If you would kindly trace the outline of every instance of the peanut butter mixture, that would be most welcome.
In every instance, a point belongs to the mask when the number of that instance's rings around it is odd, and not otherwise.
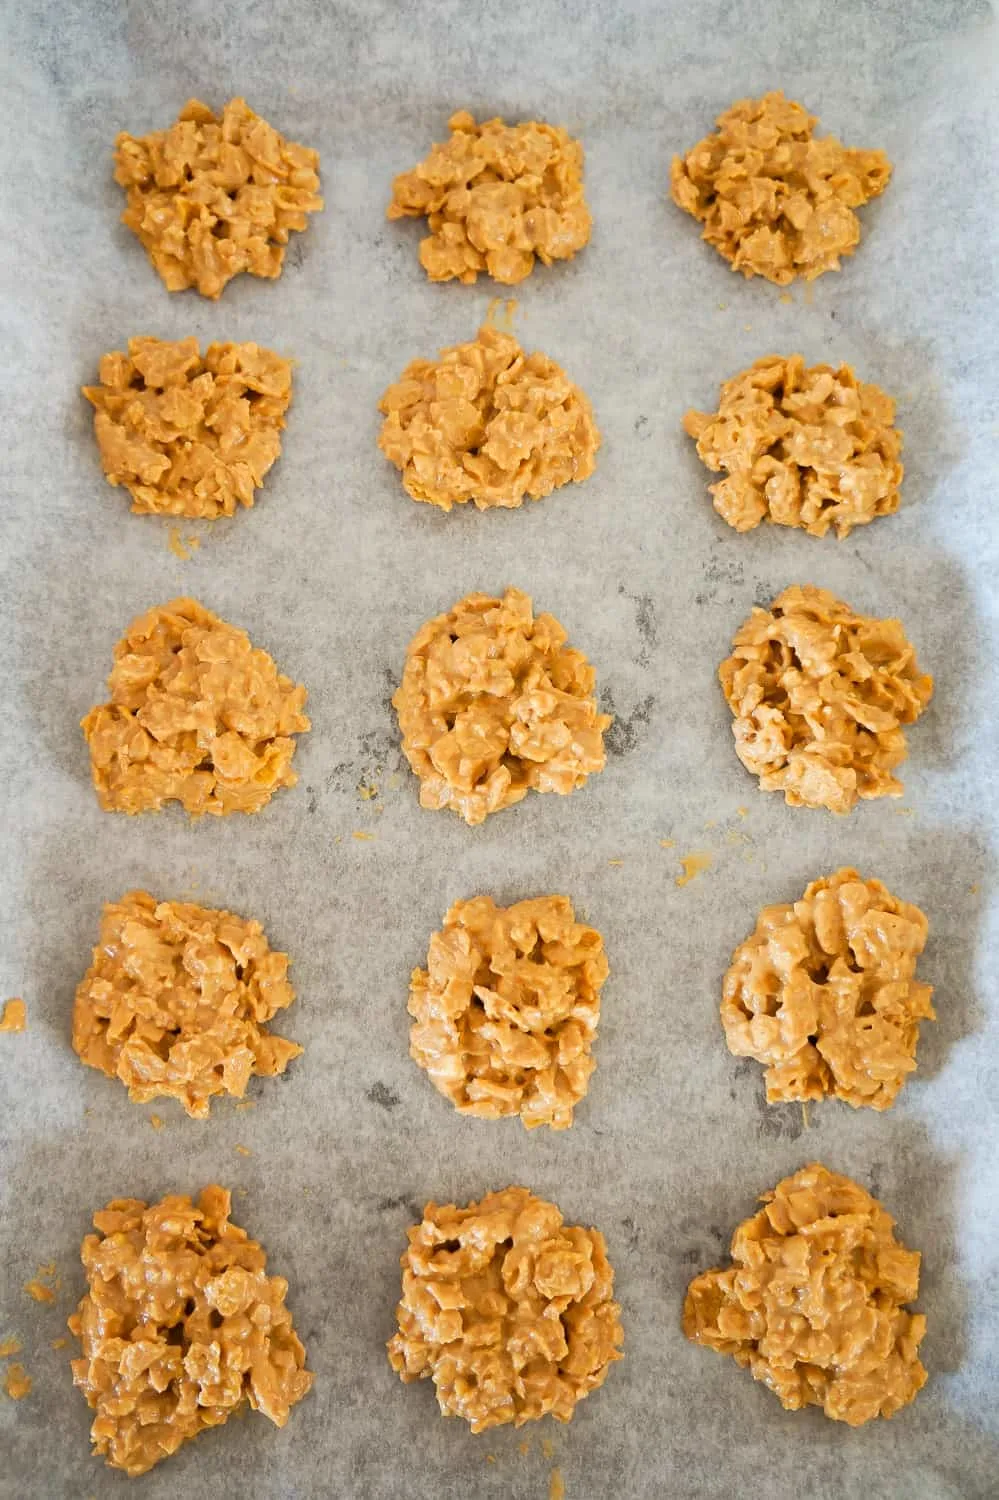
[[[902,434],[894,424],[895,403],[875,385],[860,383],[849,365],[805,367],[802,356],[772,356],[758,360],[749,368],[722,385],[718,413],[686,412],[684,428],[697,442],[697,453],[709,469],[727,476],[710,487],[716,511],[737,531],[746,532],[766,520],[823,537],[832,525],[840,539],[847,537],[853,527],[897,511],[900,499]]]
[[[884,1110],[892,1105],[908,1074],[915,1070],[920,1020],[935,1019],[929,986],[915,981],[916,962],[926,943],[928,920],[919,908],[896,899],[879,880],[865,880],[850,867],[810,883],[800,901],[765,908],[759,916],[754,934],[737,948],[724,981],[721,1014],[729,1050],[737,1056],[751,1056],[766,1066],[766,1095],[769,1103],[820,1099],[830,1094],[852,1105]]]
[[[840,269],[840,257],[852,254],[860,240],[860,223],[854,210],[885,190],[892,167],[883,151],[847,148],[833,136],[813,137],[818,119],[776,90],[757,100],[741,99],[717,118],[717,131],[699,142],[685,157],[673,157],[670,188],[674,202],[704,225],[702,237],[748,278],[758,274],[781,286],[800,276],[809,281],[827,271]]]
[[[767,610],[757,607],[734,637],[733,654],[719,668],[719,678],[734,718],[735,751],[748,771],[759,777],[761,789],[782,791],[789,806],[825,807],[836,813],[848,813],[860,799],[902,795],[902,783],[891,774],[908,754],[902,726],[916,721],[933,695],[933,678],[919,671],[915,651],[898,620],[863,616],[825,590],[805,585],[788,587]]]
[[[511,1187],[462,1208],[427,1204],[422,1222],[408,1230],[409,1246],[402,1256],[403,1294],[397,1309],[399,1331],[388,1344],[389,1362],[405,1382],[431,1377],[442,1414],[463,1416],[475,1433],[506,1423],[521,1425],[549,1414],[563,1423],[572,1419],[576,1403],[602,1384],[611,1363],[619,1358],[623,1334],[603,1237],[597,1230],[564,1226],[560,1210],[523,1188]]]
[[[598,711],[594,695],[595,671],[581,652],[566,645],[566,632],[550,614],[534,615],[530,597],[511,587],[501,599],[482,594],[468,595],[449,612],[427,621],[410,643],[402,681],[392,700],[399,719],[403,751],[421,783],[420,802],[426,809],[454,808],[470,826],[522,799],[531,790],[568,794],[605,766],[603,735],[613,720]]]
[[[94,785],[102,808],[132,814],[158,808],[175,799],[193,816],[259,811],[277,789],[297,783],[290,764],[296,748],[292,736],[311,728],[303,709],[307,690],[279,673],[268,653],[252,646],[246,632],[225,622],[191,598],[177,598],[134,620],[115,649],[115,662],[108,681],[110,701],[92,709],[80,724],[90,749]]]
[[[592,219],[584,197],[582,145],[561,128],[533,121],[508,126],[499,117],[478,125],[471,114],[460,110],[449,119],[450,140],[435,144],[426,160],[394,180],[388,219],[426,216],[431,234],[420,243],[420,260],[431,281],[457,280],[472,284],[483,270],[499,283],[515,284],[529,275],[537,259],[547,266],[556,260],[571,259],[589,240]]]
[[[170,129],[138,138],[120,132],[115,141],[115,179],[127,192],[127,206],[121,220],[137,235],[170,292],[193,286],[207,298],[217,299],[228,282],[241,272],[271,279],[279,277],[290,232],[305,230],[308,215],[323,208],[319,187],[317,152],[285,139],[238,97],[226,104],[220,118],[198,100],[189,100]]]
[[[460,1112],[491,1120],[517,1114],[527,1129],[546,1124],[557,1130],[572,1126],[574,1105],[585,1095],[595,1064],[590,1051],[599,1020],[600,991],[609,971],[601,936],[594,928],[577,923],[570,899],[552,895],[498,908],[489,896],[458,902],[446,914],[443,929],[431,937],[427,969],[413,970],[408,1009],[414,1020],[410,1035],[410,1054]]]
[[[204,1429],[220,1425],[247,1402],[283,1428],[291,1407],[309,1392],[314,1376],[304,1369],[305,1353],[285,1304],[288,1285],[282,1277],[265,1275],[266,1255],[261,1246],[229,1221],[230,1193],[217,1185],[203,1189],[196,1205],[186,1196],[169,1196],[151,1206],[137,1199],[117,1199],[93,1216],[97,1234],[86,1235],[80,1250],[89,1288],[68,1324],[80,1341],[82,1357],[72,1362],[74,1381],[96,1413],[91,1430],[94,1452],[131,1477],[143,1474]]]
[[[386,415],[378,445],[401,472],[405,489],[414,500],[428,502],[448,512],[453,504],[473,502],[480,511],[494,506],[519,508],[526,495],[536,501],[571,481],[585,480],[593,471],[600,438],[588,399],[553,360],[540,353],[526,354],[514,337],[486,323],[472,342],[441,350],[438,360],[415,359],[382,398],[378,409]]]
[[[288,955],[271,950],[259,924],[223,911],[182,903],[158,902],[145,891],[131,891],[119,902],[106,904],[90,968],[77,988],[73,1016],[73,1047],[83,1062],[123,1081],[132,1100],[143,1103],[166,1096],[178,1099],[191,1117],[207,1118],[212,1097],[221,1094],[242,1098],[251,1075],[280,1075],[303,1048],[269,1032],[265,1023],[294,1000],[294,991],[287,978]]]
[[[201,357],[196,337],[170,342],[151,337],[130,338],[127,353],[112,351],[101,358],[98,386],[83,386],[83,393],[95,408],[94,426],[104,472],[112,486],[125,485],[132,496],[132,512],[208,519],[233,515],[240,504],[249,507],[281,450],[280,434],[292,394],[291,363],[256,344],[212,343]]]
[[[689,1284],[683,1314],[684,1333],[696,1343],[734,1357],[793,1411],[814,1403],[829,1417],[857,1427],[879,1416],[890,1417],[913,1399],[928,1378],[917,1354],[927,1320],[904,1306],[917,1298],[920,1256],[897,1243],[893,1220],[881,1204],[854,1181],[813,1162],[761,1197],[764,1208],[738,1226],[731,1241],[732,1266],[703,1272]]]

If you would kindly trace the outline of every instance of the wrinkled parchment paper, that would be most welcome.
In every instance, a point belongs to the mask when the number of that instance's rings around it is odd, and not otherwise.
[[[130,1484],[88,1456],[89,1413],[55,1341],[83,1287],[77,1252],[93,1211],[112,1197],[231,1185],[237,1221],[262,1241],[283,1276],[317,1382],[282,1433],[255,1414],[202,1437],[141,1482],[142,1497],[547,1497],[557,1468],[568,1497],[986,1497],[999,1489],[997,1058],[993,836],[996,792],[995,30],[982,0],[908,3],[474,3],[13,3],[5,7],[3,397],[3,993],[27,999],[28,1033],[0,1038],[0,1338],[19,1334],[34,1389],[20,1404],[0,1399],[3,1496],[121,1496]],[[384,222],[391,176],[421,158],[454,108],[563,122],[584,140],[595,235],[573,263],[535,272],[494,314],[562,364],[590,395],[605,441],[595,478],[518,512],[440,514],[410,502],[376,448],[378,395],[413,356],[471,337],[501,287],[430,286],[416,260],[422,225]],[[626,1327],[626,1358],[572,1421],[474,1436],[438,1416],[430,1384],[404,1388],[386,1363],[405,1229],[428,1199],[465,1201],[511,1182],[524,1183],[607,1235]],[[716,1261],[758,1192],[816,1156],[877,1191],[923,1258],[928,1388],[896,1419],[853,1432],[813,1411],[791,1415],[743,1371],[683,1339],[679,1316],[687,1278]],[[936,988],[939,1024],[925,1027],[918,1073],[891,1114],[765,1106],[761,1070],[726,1053],[717,1013],[721,973],[763,903],[786,899],[838,864],[853,862],[929,912],[932,936],[920,971]],[[210,1123],[129,1102],[121,1086],[81,1067],[69,1047],[69,1010],[107,899],[135,886],[256,916],[293,959],[298,999],[283,1028],[307,1049],[285,1078],[253,1084],[251,1109],[216,1104]],[[459,1118],[407,1056],[406,979],[451,900],[486,890],[502,901],[563,890],[604,934],[611,963],[592,1087],[566,1135]],[[413,631],[468,590],[527,589],[597,664],[604,703],[617,714],[607,770],[572,798],[534,797],[476,829],[420,808],[387,705]],[[133,615],[184,592],[239,623],[309,690],[313,724],[295,759],[302,781],[259,816],[190,824],[178,811],[131,820],[98,811],[77,720],[102,694],[114,644]],[[737,761],[714,669],[752,604],[804,580],[828,587],[869,613],[900,615],[939,687],[910,736],[904,799],[867,804],[843,821],[762,795]],[[256,508],[227,523],[181,525],[135,517],[102,477],[80,384],[133,333],[263,341],[299,361],[284,451]],[[682,412],[714,405],[719,382],[764,353],[802,351],[810,362],[844,360],[897,396],[906,439],[903,511],[836,544],[773,528],[738,537],[714,514]],[[326,209],[293,244],[279,283],[239,278],[216,304],[166,292],[119,216],[124,200],[110,173],[114,133],[164,128],[191,94],[217,105],[239,93],[280,130],[321,150]],[[896,167],[890,190],[863,212],[864,242],[843,272],[790,292],[734,276],[666,196],[668,166],[732,100],[776,85],[803,101],[849,144],[884,147]],[[21,1286],[53,1260],[57,1300],[36,1305]],[[709,853],[711,866],[681,888],[681,855]]]

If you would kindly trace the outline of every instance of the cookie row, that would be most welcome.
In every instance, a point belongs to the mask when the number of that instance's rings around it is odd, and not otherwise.
[[[286,1303],[287,1281],[268,1274],[262,1246],[230,1221],[230,1193],[213,1184],[196,1201],[174,1194],[152,1205],[136,1199],[115,1199],[96,1215],[80,1252],[89,1286],[68,1326],[81,1345],[73,1377],[94,1410],[94,1450],[131,1477],[144,1473],[207,1428],[220,1425],[248,1404],[280,1426],[315,1381]],[[427,1204],[402,1256],[402,1293],[388,1350],[389,1363],[405,1382],[431,1378],[442,1414],[463,1417],[475,1433],[511,1423],[518,1427],[548,1415],[567,1423],[579,1402],[602,1385],[624,1338],[604,1237],[597,1229],[565,1225],[560,1209],[522,1187],[509,1187],[464,1206]],[[880,1416],[889,1417],[914,1398],[927,1378],[918,1354],[926,1319],[908,1308],[918,1293],[920,1256],[895,1240],[893,1218],[856,1182],[813,1162],[762,1195],[763,1208],[737,1227],[730,1242],[731,1264],[696,1275],[687,1289],[681,1322],[688,1339],[736,1359],[792,1410],[815,1404],[830,1418],[857,1426]]]

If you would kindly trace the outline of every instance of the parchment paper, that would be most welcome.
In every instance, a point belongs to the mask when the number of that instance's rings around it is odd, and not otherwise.
[[[0,1399],[3,1496],[546,1498],[557,1467],[569,1500],[591,1497],[987,1497],[999,1492],[995,827],[996,30],[981,1],[553,4],[29,3],[5,6],[4,256],[3,993],[27,999],[29,1031],[2,1037],[0,1335],[19,1334],[35,1389],[21,1404]],[[593,243],[570,264],[536,272],[513,293],[516,334],[556,358],[590,395],[605,439],[595,478],[518,512],[441,514],[411,503],[376,447],[378,396],[411,357],[472,336],[501,287],[428,284],[416,258],[423,225],[385,223],[391,176],[420,160],[456,108],[563,122],[585,142]],[[281,1433],[256,1413],[204,1436],[134,1486],[88,1456],[88,1410],[54,1341],[84,1287],[77,1253],[92,1212],[114,1196],[193,1192],[214,1179],[235,1189],[235,1219],[263,1242],[289,1296],[317,1381]],[[474,1436],[438,1415],[430,1383],[404,1388],[386,1363],[405,1229],[429,1199],[466,1201],[515,1181],[606,1233],[626,1330],[626,1357],[572,1421]],[[781,1406],[743,1371],[683,1339],[679,1312],[689,1276],[717,1262],[758,1193],[815,1157],[871,1186],[896,1216],[902,1241],[922,1251],[928,1387],[907,1411],[859,1431]],[[917,1074],[888,1116],[841,1106],[767,1108],[760,1069],[728,1055],[717,1016],[721,973],[763,903],[796,898],[810,878],[853,862],[929,912],[932,936],[920,971],[935,985],[939,1024],[924,1027]],[[122,1086],[80,1066],[69,1045],[69,1011],[107,900],[135,886],[253,914],[293,960],[298,999],[281,1028],[307,1049],[284,1079],[254,1083],[250,1110],[216,1103],[209,1123],[129,1103]],[[501,900],[563,890],[604,934],[611,962],[593,1082],[569,1134],[461,1119],[408,1058],[407,978],[451,900],[485,890]],[[419,807],[388,702],[416,627],[469,590],[524,587],[591,658],[614,725],[608,769],[573,797],[535,796],[477,829]],[[98,811],[78,720],[103,694],[114,643],[136,613],[185,592],[246,628],[309,693],[314,727],[295,758],[302,781],[258,816],[190,824],[179,811],[131,820]],[[737,761],[715,669],[751,605],[803,580],[825,585],[869,613],[900,616],[939,686],[910,739],[904,794],[838,820],[761,794]],[[187,562],[170,551],[170,523],[135,517],[102,477],[80,384],[133,333],[259,340],[299,361],[284,453],[253,512],[180,530],[202,544]],[[836,544],[773,528],[738,537],[715,514],[680,416],[757,356],[791,351],[853,366],[899,398],[906,467],[903,511]],[[320,149],[327,208],[294,243],[279,283],[238,278],[217,303],[167,293],[120,216],[110,157],[116,131],[163,129],[192,94],[218,106],[237,93],[290,137]],[[666,197],[668,167],[733,99],[780,85],[850,144],[885,148],[896,170],[885,196],[861,212],[864,240],[842,272],[790,293],[735,276]],[[35,1305],[21,1286],[51,1259],[61,1283],[54,1305]],[[681,854],[708,851],[711,868],[680,888]]]

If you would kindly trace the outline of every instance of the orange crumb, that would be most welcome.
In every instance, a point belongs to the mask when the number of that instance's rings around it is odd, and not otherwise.
[[[666,838],[659,841],[662,848],[671,848],[675,846],[675,840]]]
[[[619,867],[623,865],[624,862],[623,859],[609,859],[607,863],[611,866]]]
[[[526,1439],[520,1442],[518,1450],[522,1456],[527,1456],[530,1451],[530,1441]]]
[[[23,1290],[38,1303],[51,1303],[55,1301],[55,1290],[38,1279],[33,1279],[24,1284]]]
[[[181,560],[189,560],[193,553],[200,545],[200,539],[196,534],[182,535],[178,527],[174,526],[170,528],[168,545],[172,553]]]
[[[32,1380],[20,1363],[12,1363],[8,1368],[4,1385],[5,1392],[12,1400],[20,1400],[27,1396],[32,1388]]]
[[[51,1341],[50,1347],[54,1350],[60,1350],[66,1347],[68,1343],[67,1339],[62,1336]]]
[[[242,1156],[247,1157],[252,1156],[252,1151],[244,1145],[240,1144],[236,1144],[234,1148],[236,1152]]]
[[[740,806],[736,809],[737,815],[741,818],[745,818],[748,813],[748,808],[745,806]]]
[[[24,1032],[27,1026],[25,1002],[19,996],[6,1001],[0,1021],[0,1032]]]
[[[0,1342],[0,1358],[5,1359],[21,1352],[23,1347],[19,1339],[14,1335]]]
[[[785,292],[781,294],[779,299],[782,304],[793,304],[793,298],[789,293]]]
[[[712,862],[712,856],[706,852],[693,852],[680,857],[684,873],[676,877],[677,886],[684,887],[709,868]]]
[[[164,1124],[162,1117],[155,1113],[152,1113],[149,1118],[149,1122],[155,1129],[159,1130],[163,1128]]]
[[[551,1459],[554,1455],[554,1445],[550,1438],[544,1438],[541,1443],[543,1456],[547,1459]]]
[[[549,1500],[565,1500],[566,1491],[564,1481],[560,1469],[556,1467],[551,1473],[549,1489]]]
[[[352,831],[352,836],[355,840],[364,841],[372,841],[375,837],[375,835],[366,831],[358,830]]]

